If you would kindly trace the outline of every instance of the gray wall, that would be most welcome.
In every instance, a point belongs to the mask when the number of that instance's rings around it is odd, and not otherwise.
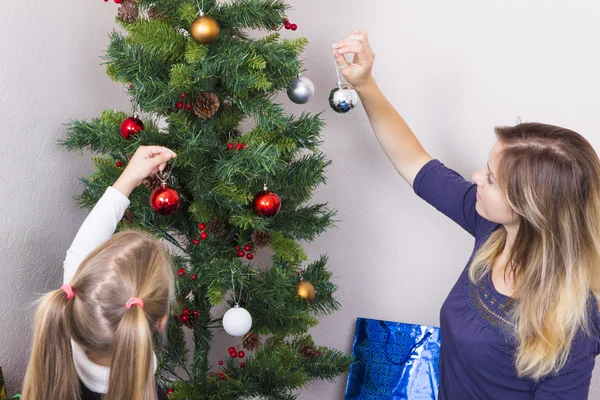
[[[291,104],[284,94],[279,97],[291,113],[326,110],[325,152],[335,163],[328,169],[329,183],[318,190],[314,201],[328,201],[339,210],[340,224],[306,247],[312,260],[323,252],[329,253],[344,309],[326,318],[312,331],[318,342],[350,352],[356,316],[438,325],[438,310],[469,256],[473,242],[467,234],[417,198],[394,170],[373,136],[362,107],[345,116],[328,110],[327,95],[336,82],[330,45],[357,27],[368,29],[377,58],[374,74],[389,99],[401,112],[431,154],[467,176],[484,164],[493,142],[493,125],[514,124],[518,115],[525,121],[540,121],[566,126],[583,134],[600,150],[597,111],[600,107],[600,57],[597,52],[599,4],[590,0],[569,3],[561,1],[427,2],[382,1],[378,2],[294,0],[289,16],[300,28],[294,33],[283,30],[285,37],[306,36],[311,43],[303,56],[307,73],[317,86],[317,97],[306,106]],[[70,154],[55,145],[63,135],[66,120],[96,117],[104,108],[130,109],[122,86],[110,82],[100,64],[117,7],[112,1],[4,2],[0,16],[0,90],[2,211],[0,217],[4,238],[0,243],[0,361],[11,393],[19,389],[29,352],[32,303],[38,294],[60,286],[62,258],[85,214],[76,207],[71,197],[82,190],[77,178],[90,171],[89,155]],[[334,384],[316,383],[303,392],[301,399],[342,399],[346,377]],[[600,398],[600,372],[595,373],[590,398]],[[229,343],[227,338],[218,338],[218,342]]]

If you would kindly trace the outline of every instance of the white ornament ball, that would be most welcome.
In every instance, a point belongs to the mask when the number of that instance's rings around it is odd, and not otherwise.
[[[245,309],[236,305],[235,307],[230,309],[224,314],[222,322],[224,328],[227,333],[233,336],[243,336],[251,330],[252,324],[252,318],[249,312]]]
[[[293,103],[300,104],[305,104],[314,96],[315,92],[315,87],[312,81],[306,77],[302,76],[293,81],[287,91],[288,96]]]

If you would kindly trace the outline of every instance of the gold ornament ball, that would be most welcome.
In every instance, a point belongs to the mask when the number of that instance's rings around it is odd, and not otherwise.
[[[190,32],[193,39],[200,44],[209,44],[213,41],[218,37],[220,32],[220,28],[218,22],[212,17],[204,15],[195,19],[191,25]]]
[[[309,301],[313,301],[315,297],[315,289],[313,285],[309,282],[307,281],[302,281],[299,283],[298,290],[298,295],[303,298]]]

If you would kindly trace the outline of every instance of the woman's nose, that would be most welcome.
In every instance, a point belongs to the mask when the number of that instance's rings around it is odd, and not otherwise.
[[[483,179],[483,170],[481,169],[472,174],[472,181],[478,185],[478,186],[482,187],[484,182]]]

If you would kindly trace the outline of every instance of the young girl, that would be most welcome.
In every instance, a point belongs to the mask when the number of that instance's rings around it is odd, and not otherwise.
[[[64,265],[64,285],[42,297],[36,312],[32,352],[24,383],[23,398],[29,400],[80,400],[95,399],[122,400],[141,399],[145,400],[166,399],[166,395],[155,383],[156,358],[152,346],[152,331],[164,331],[174,290],[174,279],[170,261],[161,244],[147,235],[133,231],[125,231],[112,236],[129,203],[128,197],[133,189],[147,176],[163,170],[167,161],[176,156],[171,150],[161,147],[140,147],[131,159],[127,167],[113,186],[109,187],[85,220],[67,253]]]
[[[442,335],[439,399],[496,399],[500,400],[551,399],[580,400],[587,399],[595,358],[600,352],[600,315],[597,308],[600,295],[600,162],[595,151],[582,136],[568,129],[537,123],[523,123],[513,127],[496,128],[497,143],[492,148],[487,165],[472,176],[473,184],[428,154],[404,121],[380,91],[371,74],[374,57],[365,30],[357,30],[332,47],[342,74],[358,91],[377,138],[395,168],[419,196],[456,222],[475,237],[474,251],[466,267],[441,308],[440,322]],[[355,59],[349,65],[343,55],[352,52]]]

